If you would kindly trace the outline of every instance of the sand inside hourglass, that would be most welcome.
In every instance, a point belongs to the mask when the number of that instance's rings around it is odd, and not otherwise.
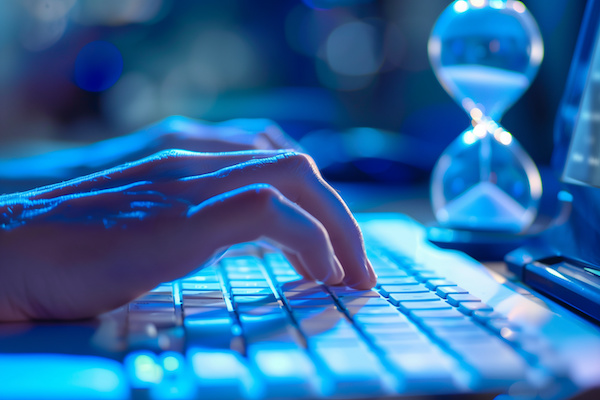
[[[490,182],[484,181],[474,185],[463,193],[446,204],[442,209],[438,210],[437,215],[441,221],[445,220],[453,226],[459,228],[488,230],[492,229],[496,231],[518,232],[530,223],[527,210],[503,190]]]
[[[487,115],[495,119],[495,113],[502,112],[520,97],[520,96],[531,83],[525,74],[498,68],[480,65],[462,64],[458,65],[439,67],[439,73],[441,82],[452,87],[447,89],[449,93],[453,93],[456,98],[463,99],[472,99],[483,106]]]

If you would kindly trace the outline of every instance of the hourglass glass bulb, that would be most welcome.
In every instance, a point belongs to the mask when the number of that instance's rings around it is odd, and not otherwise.
[[[437,78],[448,93],[469,113],[476,108],[485,116],[498,121],[510,106],[526,91],[536,74],[543,57],[543,43],[537,24],[521,1],[505,0],[457,0],[444,10],[436,23],[429,40],[428,46],[429,58]]]
[[[534,19],[521,2],[512,0],[456,0],[444,10],[433,29],[428,46],[430,60],[437,78],[448,93],[461,105],[471,118],[472,124],[443,153],[432,172],[431,195],[435,215],[442,226],[456,229],[513,233],[524,232],[534,220],[542,190],[540,175],[534,163],[517,141],[498,122],[507,109],[527,90],[538,69],[543,57],[543,45],[540,33]]]

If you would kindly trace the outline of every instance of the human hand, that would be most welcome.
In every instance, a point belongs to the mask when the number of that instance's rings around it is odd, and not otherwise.
[[[207,122],[181,116],[172,116],[130,134],[83,146],[51,152],[27,158],[4,160],[0,162],[0,193],[22,191],[78,177],[144,158],[163,150],[176,149],[205,152],[226,152],[230,151],[288,149],[301,152],[300,146],[292,139],[286,135],[276,123],[268,119],[236,119],[215,123]]]
[[[201,266],[232,244],[266,238],[278,243],[298,272],[307,278],[320,280],[328,284],[345,284],[362,290],[375,285],[376,277],[366,257],[361,234],[356,222],[339,196],[322,178],[311,158],[299,153],[280,151],[249,151],[230,153],[201,153],[173,150],[159,153],[139,161],[66,182],[30,191],[0,197],[0,253],[3,259],[0,269],[0,320],[9,321],[36,319],[70,319],[90,317],[127,303],[160,283],[178,278]]]
[[[148,147],[152,153],[169,149],[179,149],[203,152],[222,152],[248,150],[266,150],[287,149],[297,151],[301,151],[300,145],[292,139],[273,121],[269,119],[234,119],[221,122],[211,123],[181,116],[172,116],[164,119],[139,131],[133,135],[146,136],[150,141]]]

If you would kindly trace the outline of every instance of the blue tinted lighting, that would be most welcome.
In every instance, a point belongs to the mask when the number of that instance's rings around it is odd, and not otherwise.
[[[84,46],[79,53],[75,62],[75,83],[82,89],[92,92],[98,92],[106,90],[115,84],[120,77],[123,69],[123,59],[121,53],[113,44],[103,41],[94,41]]]
[[[1,354],[0,359],[0,399],[39,399],[128,399],[130,395],[121,364],[115,361],[99,357],[50,354]]]

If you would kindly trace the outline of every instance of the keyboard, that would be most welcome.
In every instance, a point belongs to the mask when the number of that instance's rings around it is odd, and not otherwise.
[[[552,365],[553,349],[540,335],[516,324],[451,279],[450,275],[424,265],[376,241],[367,239],[368,255],[379,278],[376,289],[359,291],[344,287],[327,286],[302,279],[282,254],[251,244],[235,246],[216,266],[204,269],[179,281],[163,284],[128,305],[127,324],[128,354],[124,361],[126,373],[133,389],[142,398],[209,398],[232,399],[385,397],[412,394],[433,394],[479,392],[495,393],[517,388],[537,390],[562,376],[560,365]]]
[[[379,278],[375,289],[358,291],[344,287],[326,286],[300,278],[282,254],[255,243],[234,246],[216,264],[177,281],[164,283],[132,302],[91,321],[26,325],[3,324],[0,329],[0,398],[15,399],[49,398],[64,399],[254,399],[360,399],[409,397],[492,398],[500,392],[524,398],[567,399],[579,390],[597,385],[600,380],[600,330],[556,304],[531,295],[461,253],[439,249],[427,243],[423,227],[398,214],[358,215],[369,257]]]

